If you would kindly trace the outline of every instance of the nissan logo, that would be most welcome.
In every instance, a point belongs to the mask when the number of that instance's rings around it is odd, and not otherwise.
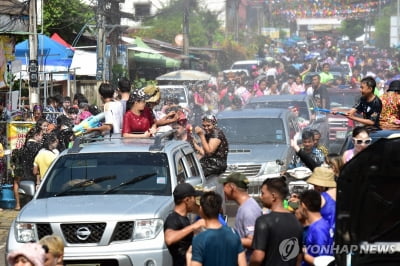
[[[228,169],[232,171],[236,171],[238,169],[238,165],[228,165]]]
[[[76,230],[76,237],[80,240],[87,240],[91,234],[91,232],[88,227],[81,227]]]

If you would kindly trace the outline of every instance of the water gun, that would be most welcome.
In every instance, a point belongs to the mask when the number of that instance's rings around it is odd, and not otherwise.
[[[105,115],[104,112],[102,112],[94,116],[91,116],[85,119],[78,124],[73,127],[73,131],[76,137],[82,134],[89,128],[95,128],[100,126],[102,121],[105,119]]]
[[[318,107],[312,109],[315,111],[318,111],[328,113],[332,113],[332,111],[328,109],[320,108],[316,108]],[[335,114],[344,115],[344,116],[347,115],[343,112],[335,112]]]

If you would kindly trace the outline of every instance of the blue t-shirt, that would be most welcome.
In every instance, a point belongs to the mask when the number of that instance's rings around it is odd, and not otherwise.
[[[320,212],[323,218],[328,221],[330,228],[330,237],[333,239],[334,236],[336,211],[336,202],[328,193],[324,192],[320,193],[325,200],[325,203],[323,207],[321,208]]]
[[[222,265],[227,266],[238,266],[238,254],[244,251],[241,241],[240,237],[237,232],[233,229],[227,226],[222,226],[217,229],[208,229],[200,233],[193,238],[192,247],[192,261],[196,261],[201,263],[206,266],[218,266]]]
[[[322,218],[309,225],[307,233],[305,240],[305,246],[307,250],[307,253],[314,257],[326,255],[333,255],[332,248],[333,240],[330,236],[330,227],[328,221]]]

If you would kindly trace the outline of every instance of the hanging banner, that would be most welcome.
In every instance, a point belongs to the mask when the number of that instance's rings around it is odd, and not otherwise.
[[[13,121],[8,123],[7,132],[9,149],[13,150],[16,149],[22,148],[25,142],[27,132],[36,124],[35,122],[23,121]]]
[[[13,51],[15,44],[15,37],[11,37],[6,35],[0,35],[0,89],[3,88],[7,87],[6,80],[4,79],[5,73],[7,69],[7,62],[12,60],[14,59],[13,55]]]

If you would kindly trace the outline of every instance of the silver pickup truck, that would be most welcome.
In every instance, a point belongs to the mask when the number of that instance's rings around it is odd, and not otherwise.
[[[214,189],[218,184],[217,180],[209,179],[205,180],[201,166],[188,142],[169,140],[160,136],[154,138],[144,139],[105,138],[87,143],[81,143],[77,140],[72,148],[63,152],[52,164],[34,197],[20,212],[12,224],[7,242],[6,253],[18,248],[24,243],[38,240],[46,235],[56,234],[62,237],[65,247],[64,261],[66,265],[105,266],[160,265],[172,265],[171,257],[164,242],[163,231],[163,222],[174,206],[172,191],[178,183],[185,182]]]

